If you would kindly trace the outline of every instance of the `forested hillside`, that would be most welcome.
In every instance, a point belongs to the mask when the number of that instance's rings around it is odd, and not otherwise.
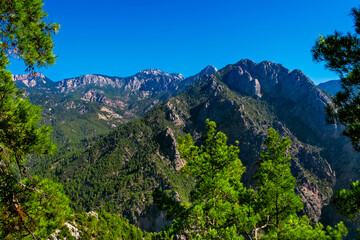
[[[74,203],[75,209],[88,211],[105,207],[108,211],[122,213],[134,223],[146,230],[159,230],[166,222],[163,215],[153,203],[151,193],[158,187],[168,191],[171,195],[184,202],[188,201],[188,195],[193,185],[193,181],[186,178],[178,171],[184,163],[176,149],[178,137],[190,132],[196,141],[201,141],[205,128],[205,120],[208,118],[218,123],[218,129],[227,134],[232,144],[238,139],[240,151],[239,156],[247,169],[242,179],[248,187],[253,184],[253,178],[262,143],[266,137],[268,128],[272,127],[292,140],[292,172],[297,179],[297,191],[305,204],[305,211],[312,220],[319,221],[323,206],[328,204],[336,184],[345,184],[348,175],[336,174],[334,168],[349,161],[356,154],[346,150],[349,142],[340,135],[340,130],[326,124],[323,109],[329,99],[303,74],[298,70],[291,72],[279,64],[264,62],[257,64],[249,60],[242,60],[236,64],[230,65],[208,77],[196,81],[181,94],[158,106],[144,117],[121,125],[106,135],[85,140],[66,148],[61,148],[52,156],[42,160],[32,169],[33,173],[59,181],[64,184],[66,192]],[[342,155],[343,162],[335,161]],[[341,146],[334,150],[333,145]]]
[[[344,35],[338,32],[326,37],[320,36],[312,50],[313,58],[341,76],[341,90],[331,99],[332,92],[339,84],[322,84],[324,91],[319,88],[300,70],[290,71],[282,65],[268,61],[258,63],[245,59],[218,70],[212,66],[208,66],[195,75],[185,78],[179,73],[168,73],[154,69],[143,70],[132,76],[124,77],[88,74],[55,82],[35,70],[55,63],[53,35],[59,31],[60,25],[48,21],[42,0],[13,0],[0,2],[0,235],[0,239],[183,239],[327,239],[337,240],[355,237],[355,228],[360,215],[358,200],[360,187],[359,176],[360,127],[359,122],[359,79],[360,73],[358,61],[360,25],[360,9],[352,9],[356,33]],[[13,76],[8,67],[16,59],[22,60],[29,74]],[[350,185],[350,190],[337,190]],[[352,222],[343,223],[344,216]]]

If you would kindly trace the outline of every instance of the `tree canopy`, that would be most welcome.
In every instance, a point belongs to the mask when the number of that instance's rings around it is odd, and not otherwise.
[[[26,157],[30,154],[36,154],[40,155],[47,154],[53,151],[55,147],[50,140],[51,128],[39,124],[41,117],[41,109],[33,105],[23,96],[23,92],[17,89],[12,79],[11,73],[7,70],[7,66],[10,62],[10,57],[23,59],[28,71],[33,73],[34,68],[54,64],[53,45],[51,37],[59,28],[58,24],[47,24],[44,19],[47,15],[42,8],[42,0],[5,0],[0,2],[0,115],[0,192],[0,233],[3,238],[24,237],[29,236],[36,239],[36,235],[41,236],[43,230],[52,231],[58,223],[64,221],[61,214],[57,215],[52,211],[61,210],[65,216],[68,212],[67,200],[53,183],[37,180],[29,176],[24,165]],[[24,176],[28,178],[21,181]],[[48,219],[52,216],[52,221]]]
[[[291,158],[288,152],[290,145],[290,140],[286,138],[280,139],[278,134],[274,129],[270,129],[265,144],[266,149],[261,154],[258,170],[255,177],[256,185],[255,189],[244,187],[241,181],[241,177],[245,170],[238,156],[239,150],[237,146],[227,145],[227,138],[224,133],[216,131],[216,123],[207,120],[207,132],[203,143],[200,147],[196,146],[190,135],[180,138],[178,147],[181,155],[187,162],[182,171],[194,177],[196,184],[191,194],[189,203],[182,204],[160,190],[155,191],[154,198],[160,208],[166,211],[173,223],[167,231],[170,235],[178,234],[187,236],[193,239],[244,239],[244,237],[258,239],[340,239],[348,233],[343,223],[338,224],[335,228],[329,227],[325,229],[321,223],[314,224],[305,216],[299,218],[297,214],[303,207],[300,197],[295,194],[296,180],[290,173]]]

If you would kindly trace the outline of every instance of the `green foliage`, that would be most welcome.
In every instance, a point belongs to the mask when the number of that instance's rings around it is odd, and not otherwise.
[[[286,221],[288,217],[302,209],[303,205],[299,196],[295,194],[294,190],[296,186],[296,180],[292,175],[290,169],[290,163],[291,157],[287,152],[290,146],[291,142],[288,138],[279,139],[279,134],[273,129],[269,129],[267,141],[265,141],[266,151],[262,151],[260,160],[258,161],[259,169],[255,176],[257,188],[256,195],[256,208],[260,215],[262,220],[258,223],[261,226],[267,225],[266,230],[269,231],[279,231],[281,222]]]
[[[132,225],[125,219],[116,215],[102,211],[98,214],[84,213],[80,213],[76,215],[76,225],[80,227],[78,228],[81,233],[81,239],[87,240],[94,239],[105,240],[122,239],[135,240],[139,239],[143,240],[150,239],[158,234],[152,234],[142,231],[138,228]]]
[[[348,191],[344,189],[340,190],[341,191],[336,192],[334,201],[340,213],[344,215],[351,220],[355,222],[359,222],[360,218],[360,182],[356,181],[357,182],[353,182],[350,186],[350,188]]]
[[[240,180],[245,169],[238,157],[239,149],[235,146],[226,146],[227,139],[226,135],[215,130],[216,126],[214,122],[207,121],[207,133],[205,137],[204,144],[200,147],[195,146],[190,134],[180,139],[178,148],[182,156],[187,162],[182,171],[192,176],[196,179],[195,189],[190,193],[190,200],[191,204],[185,204],[181,205],[175,202],[171,198],[161,197],[156,198],[160,204],[161,209],[170,209],[169,213],[176,218],[173,222],[172,229],[175,233],[188,234],[193,239],[243,239],[239,232],[248,232],[252,229],[257,218],[257,215],[253,215],[253,210],[244,203],[251,201],[254,191],[244,188]]]
[[[7,168],[12,164],[17,164],[22,172],[23,170],[22,165],[25,158],[28,154],[33,153],[40,155],[47,154],[53,150],[54,146],[50,141],[50,134],[51,128],[44,126],[38,126],[41,116],[41,109],[38,107],[31,104],[27,99],[23,99],[19,91],[15,87],[12,81],[10,73],[0,69],[0,79],[2,79],[0,86],[0,100],[1,98],[0,110],[1,114],[0,119],[0,148],[1,160]]]
[[[334,105],[328,105],[326,109],[331,124],[338,120],[346,129],[342,132],[345,136],[349,137],[355,150],[360,152],[360,53],[360,9],[352,8],[352,14],[355,25],[355,34],[347,33],[345,36],[337,32],[326,37],[320,36],[312,50],[313,54],[314,60],[320,62],[325,62],[325,66],[331,70],[337,72],[341,78],[341,89],[332,100]],[[349,191],[343,190],[338,191],[335,195],[334,201],[340,213],[344,215],[353,221],[358,222],[360,213],[359,190],[359,182],[355,182],[351,184]]]
[[[45,161],[41,161],[32,172],[59,182],[63,183],[66,193],[72,201],[71,206],[77,211],[85,211],[102,209],[112,213],[122,214],[132,222],[138,224],[139,211],[152,217],[153,211],[152,191],[159,186],[166,186],[178,193],[181,199],[185,201],[193,184],[191,179],[184,178],[182,174],[174,169],[172,165],[163,161],[157,154],[160,150],[160,142],[164,141],[164,127],[157,128],[146,118],[136,120],[126,123],[115,129],[107,135],[97,138],[93,141],[89,139],[80,143],[69,144],[61,148]]]
[[[315,224],[311,223],[306,215],[299,218],[296,213],[304,208],[301,201],[300,196],[295,194],[296,180],[292,175],[290,169],[291,161],[291,157],[288,152],[291,142],[287,137],[280,139],[278,134],[272,127],[268,132],[268,136],[265,142],[266,150],[262,151],[260,160],[258,162],[259,168],[255,175],[256,183],[257,187],[254,205],[255,212],[260,215],[260,220],[258,221],[254,230],[255,239],[261,238],[262,239],[340,239],[347,234],[347,230],[342,222],[337,225],[335,229],[330,227],[324,229],[323,225],[319,223]]]
[[[333,105],[328,105],[326,109],[328,116],[328,121],[331,123],[338,121],[345,126],[344,135],[350,138],[355,150],[360,151],[360,96],[359,92],[360,88],[360,40],[359,36],[360,32],[360,9],[352,8],[352,15],[354,18],[356,34],[348,33],[344,35],[336,31],[333,35],[325,36],[320,36],[312,50],[314,60],[318,62],[325,62],[325,67],[338,73],[341,79],[341,91],[337,93],[333,100]]]
[[[36,67],[41,67],[54,64],[55,58],[52,51],[53,49],[53,43],[51,35],[57,32],[60,26],[58,24],[46,23],[43,19],[47,17],[47,15],[42,8],[43,3],[42,0],[5,0],[0,2],[0,34],[1,38],[0,47],[2,67],[0,68],[4,69],[5,60],[9,54],[22,59],[23,59],[29,70],[33,70]]]
[[[342,222],[338,224],[335,228],[329,226],[325,229],[321,223],[311,223],[307,216],[299,217],[295,215],[290,215],[286,220],[281,222],[279,226],[279,231],[268,232],[267,234],[261,236],[261,239],[267,240],[268,239],[298,240],[304,240],[302,239],[312,240],[316,240],[320,239],[325,240],[334,240],[336,239],[341,240],[347,234],[347,230],[345,226]]]
[[[70,202],[63,192],[63,186],[46,179],[40,180],[37,176],[31,180],[25,179],[19,184],[16,178],[1,173],[0,178],[1,189],[0,187],[0,239],[11,239],[20,238],[24,239],[39,238],[44,239],[48,237],[65,223],[71,217],[72,211],[69,206]]]
[[[240,180],[245,169],[238,158],[239,150],[237,146],[226,146],[227,138],[225,134],[215,131],[216,124],[207,120],[207,131],[203,145],[199,147],[194,145],[193,139],[188,135],[180,139],[178,148],[182,156],[187,162],[182,171],[194,177],[196,181],[195,189],[190,193],[190,204],[182,204],[178,202],[164,192],[159,190],[155,191],[154,198],[160,209],[166,210],[169,219],[174,219],[171,227],[163,232],[172,236],[176,234],[187,235],[193,239],[243,239],[243,236],[252,236],[256,239],[340,239],[348,233],[343,223],[338,224],[335,228],[328,227],[325,229],[321,223],[312,224],[306,216],[298,217],[297,212],[303,209],[303,205],[299,196],[295,194],[296,180],[292,175],[290,169],[291,156],[287,153],[291,143],[288,138],[279,139],[279,134],[273,129],[269,130],[267,139],[265,143],[266,150],[262,151],[258,170],[255,176],[257,186],[256,191],[244,188]]]
[[[29,178],[20,182],[16,173],[20,173],[22,177],[28,176],[24,164],[26,157],[30,154],[44,155],[54,151],[54,145],[50,140],[51,128],[39,125],[41,117],[41,109],[31,104],[15,86],[10,72],[6,70],[10,55],[23,59],[29,71],[33,71],[35,67],[40,67],[53,64],[55,59],[52,52],[53,46],[51,36],[60,27],[56,24],[46,24],[43,19],[47,15],[42,9],[42,0],[6,0],[0,2],[0,80],[0,189],[1,193],[0,200],[0,219],[1,223],[0,233],[3,238],[7,239],[15,237],[31,237],[35,239],[35,235],[44,236],[56,226],[63,221],[69,210],[67,204],[67,198],[58,190],[59,186],[43,180]],[[60,215],[59,211],[63,211]]]

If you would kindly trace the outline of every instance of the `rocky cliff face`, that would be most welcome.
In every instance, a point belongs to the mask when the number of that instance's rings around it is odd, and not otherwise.
[[[184,80],[184,77],[180,74],[169,74],[158,70],[152,69],[147,70],[143,70],[136,74],[136,75],[124,78],[118,77],[111,77],[100,75],[86,75],[75,78],[67,79],[60,81],[56,86],[57,90],[63,93],[72,93],[80,89],[92,87],[117,89],[118,91],[131,92],[148,91],[152,94],[161,91],[174,91],[178,89],[178,84]]]
[[[18,87],[23,88],[31,89],[40,91],[53,90],[55,85],[56,84],[41,73],[37,73],[34,75],[29,74],[21,75],[13,75],[13,81],[15,81]]]
[[[259,98],[265,97],[263,99],[273,102],[282,102],[286,101],[293,106],[291,110],[298,120],[304,123],[322,139],[328,135],[337,134],[336,130],[336,126],[327,125],[325,120],[326,118],[324,108],[327,103],[331,103],[330,98],[316,87],[314,83],[305,75],[299,70],[290,71],[279,64],[267,61],[262,62],[258,64],[250,60],[241,60],[231,68],[229,72],[224,77],[223,81],[231,88],[243,94]]]

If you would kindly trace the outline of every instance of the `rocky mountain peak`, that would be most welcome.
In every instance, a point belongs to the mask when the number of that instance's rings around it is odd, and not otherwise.
[[[20,87],[24,87],[31,88],[37,87],[40,85],[42,86],[52,84],[54,83],[49,79],[45,77],[42,73],[35,73],[35,75],[30,74],[16,75],[12,75],[13,81],[14,81],[18,84],[20,84]]]
[[[170,74],[162,71],[161,70],[153,69],[146,69],[148,70],[143,70],[139,72],[135,75],[138,78],[147,78],[160,77],[171,78],[175,78],[181,80],[185,79],[184,78],[182,74],[174,73]]]
[[[115,87],[117,84],[116,80],[112,78],[100,75],[94,74],[87,74],[89,75],[85,75],[74,78],[66,79],[61,81],[57,84],[56,88],[60,89],[61,92],[74,91],[77,87],[92,85],[101,87],[110,86]]]
[[[264,94],[271,95],[274,97],[281,97],[292,100],[297,101],[312,94],[316,95],[323,99],[326,103],[329,100],[325,94],[323,94],[317,90],[315,84],[301,71],[297,69],[290,71],[280,64],[269,61],[264,61],[257,63],[247,59],[244,59],[233,65],[231,69],[224,78],[224,82],[228,84],[232,88],[243,93],[251,96],[260,97]]]
[[[318,132],[319,136],[324,136],[320,126],[327,126],[328,133],[334,130],[332,126],[328,126],[325,122],[326,117],[324,109],[326,104],[331,103],[330,98],[319,89],[316,86],[304,73],[299,70],[290,71],[281,65],[269,61],[265,61],[258,63],[246,59],[240,61],[234,65],[230,66],[230,70],[224,73],[222,80],[228,85],[230,89],[235,90],[245,95],[251,96],[255,98],[265,98],[272,103],[277,102],[286,105],[293,105],[293,111],[299,118],[302,122],[309,122],[308,126],[314,131]]]
[[[139,74],[154,75],[158,75],[167,74],[169,73],[166,73],[160,70],[154,69],[145,69],[147,70],[143,70],[138,73]]]
[[[202,70],[200,72],[198,75],[201,77],[205,76],[205,75],[209,76],[214,73],[218,71],[217,70],[216,67],[212,66],[213,65],[209,65]]]
[[[201,79],[206,78],[213,74],[213,73],[217,72],[217,70],[214,66],[210,65],[209,65],[206,67],[197,74],[189,77],[184,80],[183,83],[184,86],[192,83],[193,82],[197,81]]]

